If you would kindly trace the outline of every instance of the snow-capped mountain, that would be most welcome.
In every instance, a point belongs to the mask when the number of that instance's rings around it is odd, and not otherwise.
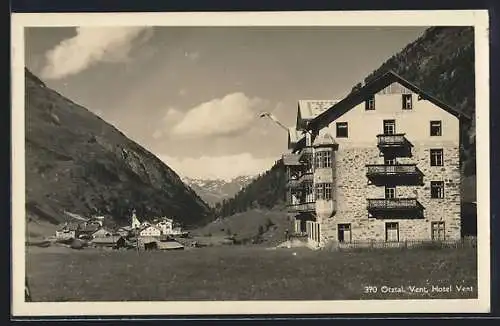
[[[182,181],[189,186],[207,203],[213,207],[218,202],[222,202],[223,199],[231,198],[232,197],[245,186],[249,184],[256,176],[239,176],[230,180],[216,179],[203,179],[184,177],[183,176]]]

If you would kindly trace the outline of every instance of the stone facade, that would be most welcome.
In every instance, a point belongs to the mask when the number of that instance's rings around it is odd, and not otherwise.
[[[431,240],[431,222],[445,221],[445,240],[460,240],[460,186],[459,149],[457,144],[448,144],[447,148],[443,146],[444,166],[430,166],[430,148],[423,146],[414,147],[412,158],[401,158],[399,163],[404,164],[416,163],[417,167],[423,174],[423,185],[396,185],[396,198],[416,198],[424,208],[422,218],[402,218],[382,219],[370,217],[367,208],[367,198],[384,198],[385,187],[371,184],[366,175],[366,164],[383,164],[383,158],[379,155],[378,147],[350,148],[345,150],[339,149],[336,155],[336,193],[337,211],[333,217],[317,214],[321,225],[321,245],[338,240],[338,224],[351,224],[351,241],[385,241],[385,223],[395,222],[399,223],[399,241],[412,240]],[[444,199],[431,198],[430,181],[444,181]]]
[[[365,103],[360,103],[321,129],[307,144],[313,148],[314,158],[319,152],[330,151],[331,164],[324,166],[314,164],[313,178],[315,199],[315,209],[308,212],[292,213],[296,220],[296,232],[306,232],[311,247],[323,247],[330,243],[343,242],[395,241],[395,242],[432,240],[437,238],[443,240],[459,240],[461,236],[461,223],[459,137],[459,125],[457,117],[404,88],[396,87],[392,88],[401,91],[392,93],[389,87],[374,95],[376,105],[374,110],[365,110]],[[386,120],[394,120],[397,127],[394,133],[404,135],[407,150],[395,155],[384,155],[385,151],[377,146],[377,138],[384,132]],[[384,169],[393,165],[408,165],[412,172],[398,175],[384,172],[377,182],[367,175],[368,165],[378,165]],[[367,206],[371,199],[381,199],[383,204],[395,202],[385,198],[395,198],[396,202],[406,203],[405,209],[384,208],[374,214]],[[431,182],[442,182],[444,189],[442,198],[431,198]],[[316,185],[331,183],[331,198],[322,198],[321,191],[318,199]],[[431,149],[442,149],[442,165],[431,166]],[[349,125],[348,135],[341,138],[335,137],[337,121]],[[438,136],[429,134],[429,121],[440,121],[442,130]],[[401,94],[414,100],[412,109],[401,110]],[[395,158],[395,163],[386,163],[385,158]],[[386,186],[396,190],[388,189],[386,195]]]

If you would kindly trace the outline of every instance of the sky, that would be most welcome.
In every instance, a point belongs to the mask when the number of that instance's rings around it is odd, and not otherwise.
[[[351,88],[393,55],[422,35],[427,27],[327,27],[32,27],[25,30],[25,62],[27,67],[50,87],[98,115],[157,156],[183,177],[210,179],[229,179],[241,175],[253,175],[267,171],[287,150],[287,132],[270,120],[257,117],[264,111],[270,112],[285,125],[294,126],[298,99],[340,100]]]

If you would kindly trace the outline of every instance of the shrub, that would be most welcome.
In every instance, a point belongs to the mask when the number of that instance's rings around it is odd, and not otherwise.
[[[259,225],[258,230],[258,234],[259,236],[263,234],[264,232],[264,227],[261,225]]]

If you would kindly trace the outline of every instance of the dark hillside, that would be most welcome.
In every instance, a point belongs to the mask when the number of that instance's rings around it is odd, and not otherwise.
[[[212,219],[211,209],[188,187],[181,180],[177,174],[151,153],[127,137],[117,129],[89,111],[47,87],[42,81],[25,69],[26,103],[25,113],[26,133],[26,199],[27,221],[37,221],[58,223],[66,218],[65,211],[85,216],[96,214],[109,216],[118,224],[128,224],[131,210],[135,208],[139,217],[146,219],[160,214],[170,216],[185,226],[204,224]]]
[[[285,190],[286,176],[284,167],[282,161],[278,159],[275,163],[272,168],[256,178],[248,185],[241,190],[232,198],[223,200],[223,203],[217,204],[215,209],[219,216],[224,217],[245,211],[249,209],[254,209],[265,208],[269,209],[285,202]]]

